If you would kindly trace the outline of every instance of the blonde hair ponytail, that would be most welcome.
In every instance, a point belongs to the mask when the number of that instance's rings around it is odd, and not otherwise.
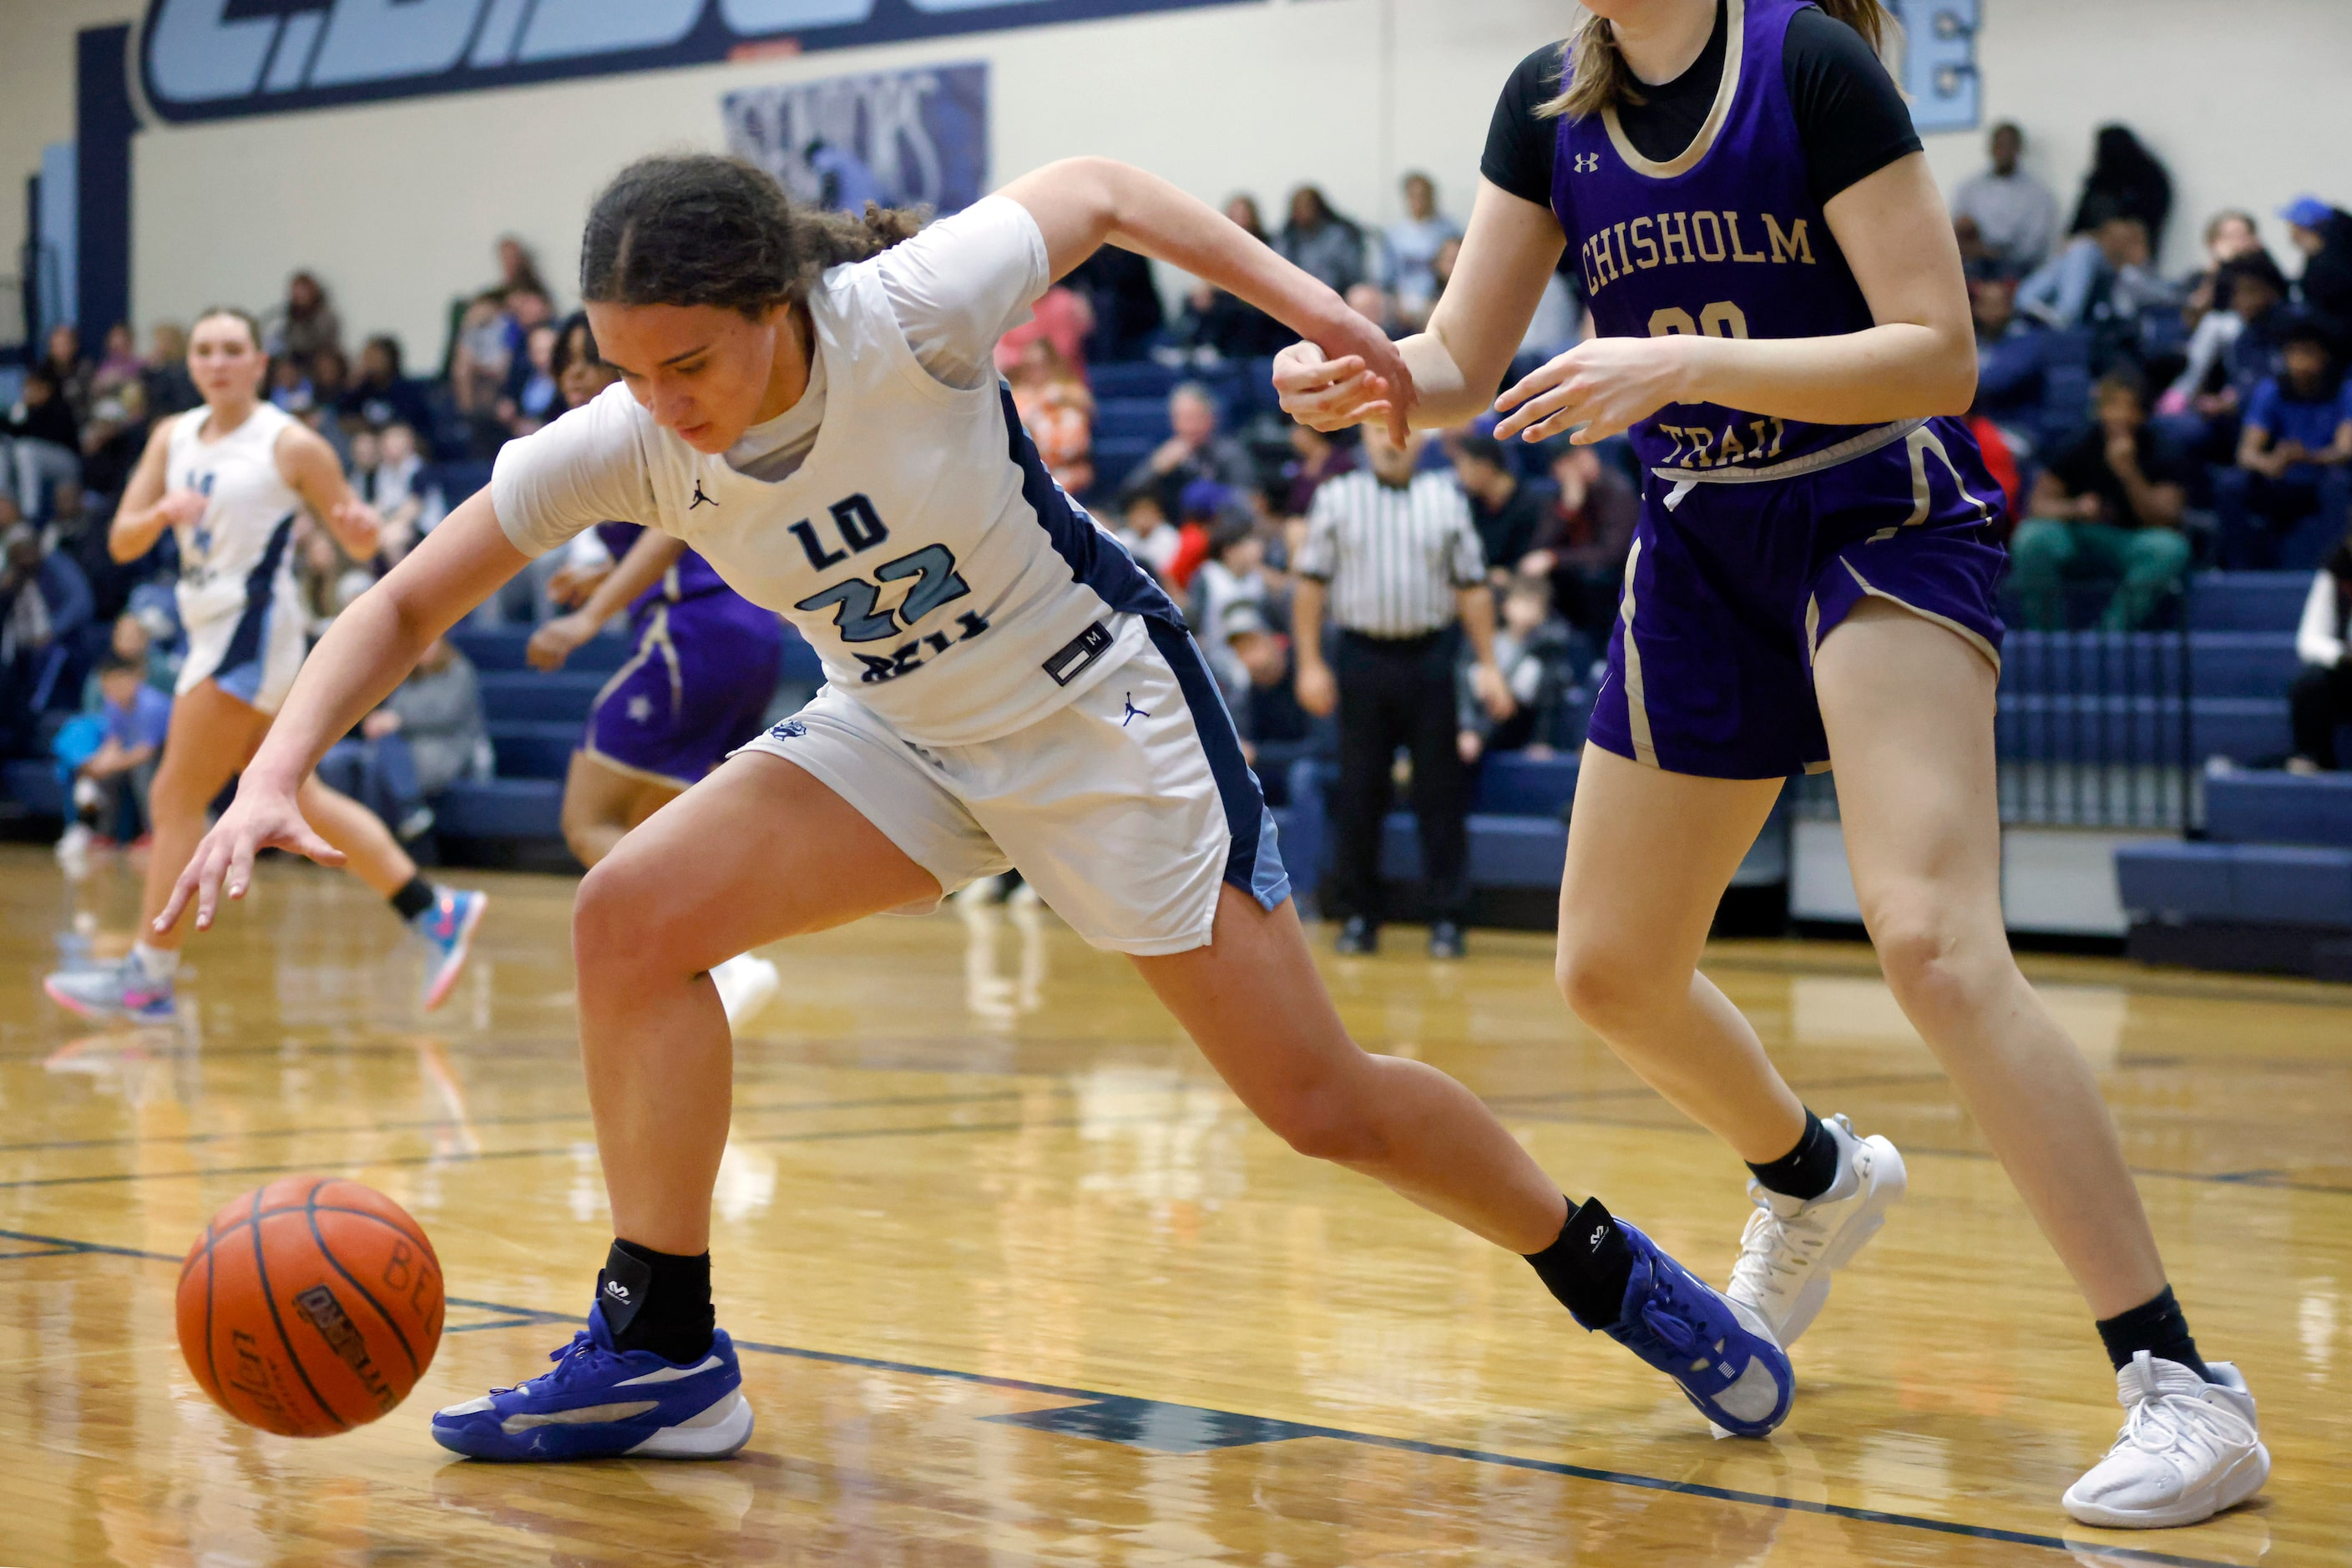
[[[1561,45],[1562,88],[1557,96],[1538,106],[1537,112],[1542,118],[1566,117],[1580,120],[1618,105],[1638,105],[1645,101],[1637,78],[1624,60],[1607,18],[1590,14],[1575,34]],[[1892,21],[1880,0],[1813,0],[1831,17],[1853,28],[1875,52],[1883,52]]]

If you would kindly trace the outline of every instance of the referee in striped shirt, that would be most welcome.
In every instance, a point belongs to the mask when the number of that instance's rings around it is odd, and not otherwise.
[[[1369,468],[1328,479],[1316,492],[1300,555],[1294,613],[1297,700],[1312,714],[1339,714],[1339,776],[1335,810],[1334,896],[1345,918],[1337,945],[1342,953],[1373,952],[1382,915],[1378,861],[1395,752],[1401,744],[1412,753],[1412,795],[1432,910],[1430,952],[1437,957],[1461,957],[1468,900],[1465,768],[1457,749],[1454,674],[1462,627],[1475,656],[1473,688],[1498,721],[1515,706],[1494,658],[1494,603],[1484,583],[1483,553],[1468,504],[1450,475],[1417,473],[1423,436],[1399,447],[1381,425],[1362,429]],[[1334,660],[1326,663],[1322,633],[1327,614],[1338,627]]]

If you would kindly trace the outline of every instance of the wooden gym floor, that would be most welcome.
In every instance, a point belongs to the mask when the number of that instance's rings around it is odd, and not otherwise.
[[[2144,972],[2087,959],[2030,965],[2100,1067],[2202,1347],[2241,1363],[2263,1405],[2276,1471],[2259,1501],[2195,1530],[2133,1535],[2073,1528],[2056,1499],[2116,1426],[2111,1379],[2077,1298],[1858,947],[1728,943],[1709,963],[1812,1103],[1899,1142],[1913,1193],[1799,1350],[1800,1404],[1772,1441],[1716,1441],[1663,1381],[1554,1308],[1523,1265],[1344,1173],[1291,1155],[1214,1081],[1125,966],[1029,910],[879,921],[773,950],[787,987],[740,1041],[735,1130],[718,1190],[717,1286],[761,1425],[735,1462],[505,1468],[452,1460],[426,1435],[429,1409],[531,1374],[582,1313],[609,1234],[575,1059],[564,879],[499,876],[473,969],[442,1015],[421,1017],[394,921],[354,884],[308,867],[268,866],[255,902],[194,945],[176,1026],[93,1031],[48,1006],[36,984],[71,932],[117,951],[133,913],[131,874],[108,858],[72,892],[44,852],[0,849],[0,1560],[7,1564],[715,1563],[1843,1564],[2347,1563],[2352,1526],[2352,991]],[[304,1443],[243,1430],[206,1403],[179,1362],[171,1306],[178,1258],[215,1205],[277,1173],[312,1169],[351,1175],[391,1193],[430,1229],[455,1297],[440,1356],[405,1406],[355,1435]],[[1485,1096],[1572,1193],[1594,1190],[1719,1282],[1747,1208],[1738,1164],[1635,1082],[1558,1004],[1541,938],[1476,932],[1468,963],[1433,966],[1402,930],[1380,959],[1326,962],[1345,1014],[1367,1045],[1441,1064]]]

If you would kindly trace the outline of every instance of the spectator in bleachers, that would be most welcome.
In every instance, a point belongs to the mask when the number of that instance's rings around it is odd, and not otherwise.
[[[1617,616],[1625,567],[1640,509],[1640,498],[1621,468],[1604,459],[1601,447],[1575,445],[1563,438],[1549,446],[1554,490],[1537,529],[1531,551],[1518,562],[1518,571],[1550,578],[1555,604],[1570,625],[1597,644],[1605,644]]]
[[[2340,769],[2347,761],[2336,742],[2338,731],[2352,723],[2352,535],[2346,536],[2315,574],[2298,629],[2295,649],[2304,668],[2289,691],[2294,751],[2286,764],[2290,772],[2313,773]]]
[[[415,431],[406,423],[395,421],[375,433],[375,460],[369,471],[362,497],[375,508],[382,521],[380,547],[386,566],[401,559],[425,530],[423,460]]]
[[[1134,558],[1147,567],[1164,585],[1170,582],[1171,569],[1182,542],[1181,531],[1169,516],[1158,490],[1148,488],[1123,498],[1120,521],[1113,533]]]
[[[534,254],[517,236],[506,235],[496,241],[495,253],[499,279],[487,291],[496,293],[502,300],[508,293],[517,290],[529,290],[546,298],[553,297],[541,277]]]
[[[103,345],[103,356],[93,369],[90,384],[91,407],[103,398],[119,395],[122,388],[139,382],[143,368],[136,351],[135,340],[128,324],[118,321],[107,332]]]
[[[77,426],[88,417],[94,400],[92,391],[95,367],[83,353],[78,330],[70,321],[60,321],[50,328],[39,363],[56,385]]]
[[[1158,492],[1164,517],[1181,518],[1184,490],[1196,481],[1208,479],[1236,491],[1255,482],[1255,468],[1244,445],[1220,431],[1222,410],[1213,391],[1202,382],[1188,381],[1172,389],[1167,399],[1171,435],[1127,475],[1119,489],[1121,500],[1146,489]]]
[[[158,418],[193,409],[202,403],[186,366],[188,342],[185,330],[176,322],[157,322],[151,330],[151,347],[142,373],[148,416]]]
[[[511,366],[513,319],[507,313],[505,292],[484,292],[469,303],[461,320],[449,371],[450,394],[458,412],[473,419],[491,413]]]
[[[1294,340],[1294,335],[1264,312],[1227,292],[1197,281],[1187,293],[1183,306],[1168,330],[1167,342],[1180,360],[1208,365],[1229,360],[1246,360],[1270,357]]]
[[[2057,238],[2059,210],[2056,198],[2047,186],[2019,165],[2024,142],[2022,132],[2012,121],[1994,126],[1989,139],[1990,168],[1962,184],[1953,194],[1952,209],[1956,221],[1972,224],[1981,256],[1991,275],[2014,280],[2042,266]]]
[[[311,410],[315,401],[303,363],[289,356],[280,355],[271,361],[268,374],[268,395],[269,402],[283,412],[299,416]]]
[[[2212,461],[2228,462],[2234,457],[2240,413],[2256,387],[2278,371],[2280,336],[2290,319],[2284,305],[2287,280],[2268,253],[2258,247],[2221,265],[2212,286],[2218,307],[2203,318],[2188,343],[2187,363],[2160,405],[2166,428],[2188,454]]]
[[[1222,623],[1222,641],[1245,677],[1239,697],[1228,700],[1246,760],[1256,773],[1271,805],[1288,805],[1288,771],[1292,763],[1330,750],[1321,726],[1299,705],[1289,641],[1273,626],[1263,606],[1249,601],[1231,605]]]
[[[2065,331],[2085,326],[2098,331],[2113,321],[2118,332],[2136,331],[2137,310],[2145,304],[2161,300],[2168,291],[2150,266],[2151,248],[2147,226],[2138,216],[2108,209],[2095,209],[2096,220],[2091,229],[2075,235],[2060,252],[2018,285],[2015,310],[2046,327]]]
[[[93,598],[86,578],[69,556],[44,549],[37,531],[16,519],[13,501],[0,507],[0,756],[36,752],[40,711],[70,704],[80,688],[66,685],[79,633],[92,616]]]
[[[1108,244],[1097,250],[1062,280],[1084,297],[1094,323],[1085,346],[1083,360],[1089,364],[1120,363],[1144,358],[1165,323],[1164,309],[1148,259],[1133,251]]]
[[[50,515],[49,500],[53,490],[68,509],[81,479],[79,425],[47,363],[28,368],[17,400],[0,420],[0,433],[6,437],[12,460],[16,507],[22,517],[45,520]]]
[[[1252,605],[1264,612],[1271,597],[1265,567],[1265,548],[1253,518],[1238,506],[1229,505],[1215,519],[1209,534],[1206,555],[1191,580],[1188,620],[1199,637],[1206,658],[1230,705],[1247,682],[1247,671],[1218,633],[1236,606]]]
[[[1311,184],[1299,185],[1290,196],[1288,218],[1274,247],[1286,258],[1342,295],[1368,275],[1363,231],[1356,223],[1334,212],[1319,187]]]
[[[106,661],[129,661],[141,667],[149,684],[168,696],[172,692],[176,670],[168,650],[161,644],[145,620],[138,614],[126,609],[110,623]],[[98,712],[104,698],[96,669],[84,683],[81,706],[85,712]]]
[[[563,411],[553,373],[553,361],[559,329],[552,321],[541,320],[525,331],[520,352],[513,357],[499,411],[512,436],[520,437],[537,430]]]
[[[1981,277],[1969,279],[1969,288],[1979,365],[1977,407],[1993,419],[2021,429],[2032,425],[2039,416],[2046,381],[2042,336],[2014,312],[2016,282],[2011,279]]]
[[[2292,325],[2282,335],[2282,374],[2261,382],[2245,407],[2234,467],[2215,476],[2215,499],[2219,520],[2215,563],[2224,569],[2259,569],[2308,563],[2281,560],[2282,542],[2307,519],[2319,518],[2329,543],[2344,531],[2352,489],[2352,405],[2324,328],[2307,318]]]
[[[2166,596],[2176,589],[2192,552],[2180,526],[2192,472],[2148,426],[2146,385],[2136,373],[2123,368],[2103,377],[2095,391],[2095,425],[2052,458],[2035,483],[2028,521],[2019,528],[2011,544],[2012,580],[2026,625],[2034,629],[2059,630],[2066,626],[2065,584],[2070,578],[2118,582],[2098,619],[2102,629],[2137,630],[2152,623]]]
[[[1452,434],[1445,443],[1457,481],[1469,503],[1474,524],[1479,536],[1490,582],[1499,586],[1509,583],[1532,548],[1550,498],[1518,479],[1502,446],[1492,436],[1473,429]]]
[[[130,844],[148,836],[149,798],[155,765],[168,732],[173,699],[146,680],[143,661],[110,656],[91,678],[99,691],[96,706],[60,731],[52,747],[70,778],[71,817],[56,851],[70,873],[94,840],[102,838]]]
[[[300,269],[289,277],[285,298],[263,318],[263,346],[271,355],[289,358],[307,373],[315,356],[330,348],[341,353],[342,329],[340,318],[331,303],[326,289],[313,273]]]
[[[1574,632],[1554,608],[1549,584],[1539,575],[1523,574],[1511,578],[1502,595],[1494,643],[1494,660],[1517,706],[1507,718],[1498,720],[1483,703],[1472,679],[1475,666],[1465,658],[1460,668],[1457,693],[1457,747],[1465,764],[1475,763],[1489,752],[1524,752],[1538,757],[1553,755],[1570,689],[1574,685]]]
[[[993,357],[997,369],[1010,377],[1030,342],[1042,337],[1084,383],[1086,345],[1095,325],[1090,304],[1084,294],[1064,284],[1055,284],[1033,306],[1030,319],[1014,326],[1000,339]]]
[[[2291,242],[2307,258],[2298,285],[2301,304],[2326,328],[2332,349],[2340,355],[2352,354],[2352,216],[2312,195],[2304,195],[2290,205],[2280,215],[2288,224]]]
[[[1433,265],[1441,247],[1449,239],[1459,240],[1462,226],[1439,210],[1435,184],[1430,175],[1417,171],[1406,174],[1401,184],[1407,216],[1389,225],[1383,232],[1385,246],[1385,283],[1393,295],[1398,316],[1415,327],[1425,323],[1440,287]]]
[[[1303,517],[1307,514],[1316,489],[1329,478],[1352,470],[1356,465],[1353,429],[1326,434],[1294,421],[1286,431],[1293,456],[1283,467],[1282,477],[1283,488],[1280,510],[1286,517]]]
[[[1075,496],[1092,489],[1096,479],[1091,451],[1095,402],[1082,377],[1049,337],[1034,336],[1024,346],[1008,376],[1017,413],[1044,462],[1060,487]]]
[[[1349,308],[1392,337],[1402,331],[1402,324],[1391,295],[1377,283],[1368,279],[1357,282],[1345,291],[1344,301]]]
[[[109,506],[121,495],[143,451],[150,429],[142,382],[135,378],[119,384],[95,405],[90,421],[82,429],[82,487],[87,493],[104,498]]]
[[[2078,233],[2096,227],[2104,213],[2137,217],[2143,224],[2151,253],[2160,249],[2172,199],[2171,181],[2163,166],[2125,125],[2111,123],[2097,129],[2093,165],[2085,176],[2070,230]]]
[[[311,392],[311,405],[324,421],[331,422],[351,389],[352,373],[349,359],[338,346],[320,349],[310,357],[308,378]]]
[[[2254,216],[2242,209],[2223,209],[2208,220],[2203,237],[2206,257],[2205,268],[2190,279],[2184,308],[2184,323],[2194,331],[2209,312],[2228,310],[2228,300],[2216,287],[2222,268],[2229,262],[2263,248]]]
[[[339,405],[340,412],[380,431],[395,423],[406,424],[413,433],[430,428],[431,412],[422,388],[405,375],[402,352],[396,339],[383,333],[368,338],[362,348],[355,375],[345,390]]]
[[[422,656],[414,672],[362,721],[359,740],[339,742],[319,764],[320,780],[365,804],[404,841],[415,839],[433,826],[429,802],[457,779],[479,773],[490,751],[477,673],[472,664],[445,638],[436,638]]]

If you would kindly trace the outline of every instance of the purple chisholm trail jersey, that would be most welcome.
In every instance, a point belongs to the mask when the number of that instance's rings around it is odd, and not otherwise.
[[[1643,498],[1590,735],[1599,748],[1670,772],[1727,778],[1773,778],[1826,767],[1829,746],[1811,678],[1821,643],[1866,598],[1897,605],[1953,632],[1998,668],[2002,629],[1994,597],[2006,558],[1989,530],[1998,492],[1963,422],[1944,416],[1857,426],[1804,423],[1707,404],[1670,405],[1633,426],[1629,437],[1644,471]],[[1558,124],[1551,202],[1588,285],[1598,331],[1618,337],[1700,332],[1754,339],[1845,335],[1874,324],[1861,291],[1816,202],[1782,68],[1783,36],[1801,0],[1727,0],[1724,73],[1708,116],[1686,149],[1664,163],[1643,157],[1612,110]]]
[[[1806,6],[1798,0],[1731,0],[1722,79],[1708,117],[1686,150],[1666,163],[1643,158],[1625,132],[1615,110],[1559,122],[1551,201],[1584,283],[1599,335],[1708,334],[1732,338],[1795,338],[1852,333],[1874,325],[1867,304],[1810,189],[1806,155],[1784,81],[1781,50],[1789,19]],[[1643,467],[1704,470],[1782,463],[1862,437],[1869,427],[1813,424],[1755,415],[1713,404],[1675,404],[1633,425],[1629,437]]]

